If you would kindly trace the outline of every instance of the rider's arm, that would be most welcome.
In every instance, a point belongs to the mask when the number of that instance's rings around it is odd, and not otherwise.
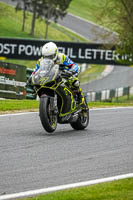
[[[38,71],[39,67],[40,67],[38,63],[37,62],[36,66],[33,71],[32,74],[34,74]]]
[[[78,65],[75,63],[70,66],[71,67],[69,71],[72,71],[74,75],[75,74],[78,74],[80,69]]]
[[[67,56],[65,54],[61,54],[62,58],[61,59],[61,65],[63,70],[66,70],[74,72],[73,73],[74,75],[75,73],[75,75],[79,73],[80,69],[80,67],[75,63]]]

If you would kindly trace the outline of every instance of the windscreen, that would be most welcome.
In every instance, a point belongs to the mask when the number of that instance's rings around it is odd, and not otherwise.
[[[59,70],[59,66],[54,64],[53,60],[49,59],[42,59],[40,62],[40,67],[38,71],[33,75],[33,84],[38,85],[42,84],[42,80],[45,80],[45,83],[50,81],[54,79],[55,79],[56,75],[57,75]]]
[[[51,68],[54,64],[53,60],[48,59],[44,59],[40,61],[40,71],[45,73],[51,69]]]

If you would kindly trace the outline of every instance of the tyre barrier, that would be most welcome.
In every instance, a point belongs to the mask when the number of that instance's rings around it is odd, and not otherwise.
[[[114,89],[108,90],[106,90],[94,92],[95,91],[84,93],[84,94],[87,101],[88,102],[100,101],[111,100],[112,102],[112,98],[116,98],[121,97],[127,95],[127,97],[128,99],[130,95],[133,94],[133,87],[124,87]]]

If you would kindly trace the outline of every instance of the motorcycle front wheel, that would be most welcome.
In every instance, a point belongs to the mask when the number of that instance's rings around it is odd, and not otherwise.
[[[39,113],[41,122],[43,127],[46,131],[50,133],[55,131],[57,126],[57,117],[54,113],[53,115],[53,109],[52,111],[53,106],[51,105],[52,101],[50,101],[50,97],[46,96],[42,96],[41,98],[40,96],[40,100]]]

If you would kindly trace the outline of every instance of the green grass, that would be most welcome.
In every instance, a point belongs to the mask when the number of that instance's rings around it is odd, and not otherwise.
[[[116,12],[116,10],[115,9],[111,10],[111,13],[106,11],[105,7],[106,3],[106,0],[73,0],[71,3],[69,8],[68,11],[73,14],[83,18],[85,19],[93,22],[104,26],[112,30],[115,30],[116,26],[115,28],[111,23],[110,25],[110,17],[111,15],[111,19],[115,16]],[[105,15],[105,11],[106,13]]]
[[[35,68],[37,61],[33,60],[21,60],[9,59],[5,59],[3,62],[15,64],[23,65],[27,67],[28,68],[33,68],[31,69]]]
[[[31,20],[32,19],[31,14],[28,14],[26,21],[25,31],[23,32],[21,32],[22,20],[22,11],[16,12],[15,9],[7,4],[0,2],[0,37],[4,37],[19,38],[40,39],[44,39],[45,31],[46,27],[44,21],[36,20],[35,32],[35,36],[33,38],[30,34]],[[54,23],[51,23],[49,27],[48,38],[50,40],[67,41],[78,42],[76,41],[86,42],[87,40],[76,34]],[[24,65],[31,68],[34,68],[36,64],[36,61],[20,60],[5,59],[4,62],[11,62],[11,63]]]
[[[104,5],[105,1],[106,0],[83,0],[85,1],[81,0],[72,0],[72,1],[68,10],[69,12],[73,14],[81,17],[86,19],[90,21],[97,22],[97,17],[96,17],[98,13],[101,9],[99,8]]]
[[[133,200],[133,178],[128,178],[130,179],[125,179],[111,182],[98,184],[89,186],[87,187],[83,187],[72,189],[61,191],[56,192],[31,198],[25,198],[25,200]]]
[[[91,108],[101,108],[116,107],[124,107],[133,106],[133,101],[129,103],[127,102],[122,102],[124,103],[118,102],[88,102],[88,107]]]
[[[82,71],[79,75],[80,82],[83,83],[91,81],[97,79],[102,72],[104,71],[105,67],[105,65],[89,65],[89,68],[83,72]]]
[[[121,97],[115,98],[112,99],[112,103],[117,103],[117,102],[121,103],[125,103],[132,104],[133,102],[133,95],[127,96],[129,95],[126,95]]]
[[[23,32],[21,32],[22,20],[22,11],[16,12],[15,9],[7,4],[0,2],[0,37],[26,38],[43,39],[44,39],[46,27],[44,21],[45,20],[36,20],[35,32],[35,36],[33,37],[28,33],[30,33],[31,23],[32,18],[31,14],[28,14],[26,21],[25,31]],[[69,31],[54,23],[51,23],[50,27],[49,25],[48,39],[50,40],[69,41],[88,41],[78,35]]]
[[[109,101],[110,100],[98,102],[88,102],[89,109],[90,108],[98,108],[105,107],[103,108],[110,107],[122,107],[120,106],[124,107],[133,106],[133,95],[128,96],[130,97],[126,96],[124,96],[117,98],[113,98],[111,102],[111,100]]]
[[[22,110],[21,111],[25,110],[30,111],[34,111],[34,110],[39,108],[39,101],[33,100],[0,100],[0,112],[3,113],[6,111],[10,112],[10,111],[14,112],[12,111],[18,111]]]
[[[33,100],[0,100],[0,113],[12,112],[25,111],[34,111],[34,110],[38,111],[39,105],[39,101]],[[113,99],[113,102],[88,102],[88,107],[92,109],[94,108],[98,108],[117,107],[124,107],[133,106],[133,96],[130,96],[129,100],[128,98],[127,100],[127,96],[123,97],[119,97],[117,103],[117,99]]]

